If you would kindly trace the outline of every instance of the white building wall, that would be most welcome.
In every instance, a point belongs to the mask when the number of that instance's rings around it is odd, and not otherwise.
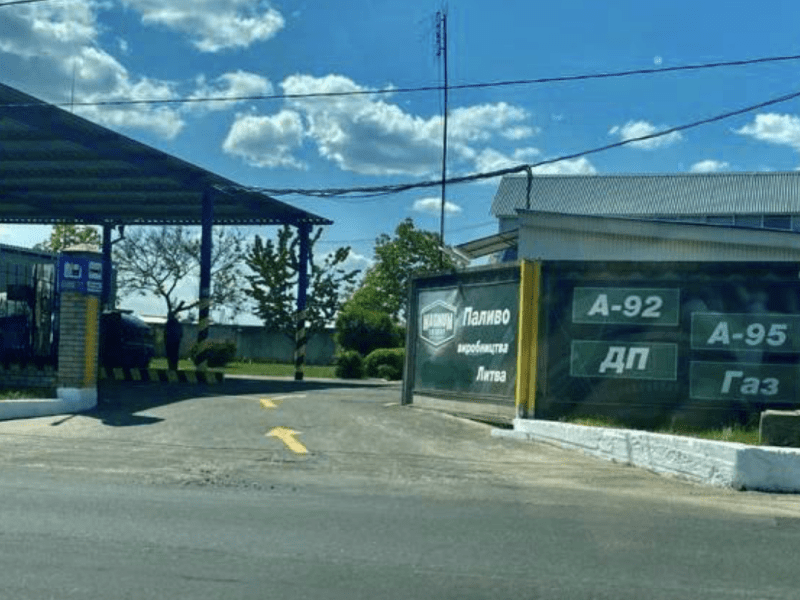
[[[706,226],[677,223],[645,222],[625,219],[533,214],[525,214],[520,220],[518,258],[551,260],[690,261],[800,261],[800,234],[794,233]]]

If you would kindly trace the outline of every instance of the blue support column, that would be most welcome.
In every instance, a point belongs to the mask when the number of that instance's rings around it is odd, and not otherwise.
[[[101,310],[110,309],[114,308],[114,303],[111,297],[112,265],[112,244],[111,235],[112,237],[113,224],[107,222],[103,223],[102,242],[103,272],[101,302]]]
[[[213,240],[212,235],[212,229],[214,213],[213,195],[207,190],[203,195],[201,225],[200,285],[199,294],[199,321],[197,341],[201,342],[207,339],[209,334],[211,301],[210,297],[211,283],[211,261]]]

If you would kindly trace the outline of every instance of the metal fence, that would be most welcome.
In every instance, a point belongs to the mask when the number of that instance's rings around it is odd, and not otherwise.
[[[57,343],[57,297],[55,291],[55,264],[45,263],[23,263],[3,260],[0,264],[0,361],[7,363],[15,362],[26,363],[31,361],[44,364],[55,364]]]

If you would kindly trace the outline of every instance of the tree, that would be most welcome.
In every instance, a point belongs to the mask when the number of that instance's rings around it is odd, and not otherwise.
[[[396,227],[394,239],[383,233],[377,238],[374,253],[375,263],[366,274],[360,288],[353,295],[347,303],[368,309],[389,314],[396,321],[406,314],[408,289],[413,276],[456,268],[452,258],[442,253],[438,233],[416,229],[411,218],[407,218]]]
[[[199,275],[200,236],[182,226],[164,227],[158,228],[148,228],[126,229],[126,236],[114,249],[114,259],[118,274],[118,288],[122,294],[154,295],[165,300],[168,315],[192,310],[199,306],[199,299],[195,296],[188,302],[179,298],[181,285],[189,278]],[[244,237],[238,230],[214,229],[211,263],[212,282],[211,297],[212,307],[225,307],[235,314],[241,312],[245,298],[242,290],[243,286]]]
[[[53,226],[50,236],[46,241],[38,243],[34,246],[34,249],[52,252],[60,252],[66,248],[80,244],[91,244],[99,247],[102,243],[102,239],[100,234],[95,227],[85,225],[65,224],[57,224]]]
[[[299,265],[299,236],[287,225],[278,230],[277,242],[270,239],[264,241],[258,235],[246,255],[246,263],[253,274],[246,277],[251,285],[244,292],[255,301],[255,312],[267,328],[280,331],[293,338],[296,327],[296,299]],[[344,287],[352,284],[359,273],[358,269],[347,271],[343,266],[349,256],[350,247],[341,247],[324,258],[321,264],[315,263],[313,248],[322,233],[322,227],[310,236],[310,270],[306,309],[307,320],[311,330],[319,330],[331,323],[342,304]]]

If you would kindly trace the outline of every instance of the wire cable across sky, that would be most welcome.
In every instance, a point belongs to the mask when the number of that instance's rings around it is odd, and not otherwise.
[[[530,171],[539,167],[579,158],[640,142],[650,140],[713,123],[799,98],[800,91],[796,91],[738,109],[733,110],[666,129],[650,134],[627,139],[574,153],[540,161],[532,164],[522,164],[502,169],[449,178],[444,183],[452,185],[499,177],[512,174]],[[347,188],[328,188],[322,189],[247,187],[243,186],[234,188],[266,193],[272,196],[299,195],[326,199],[339,198],[345,201],[374,199],[411,190],[441,186],[443,181],[440,179],[388,185]]]
[[[446,88],[442,85],[429,85],[423,86],[357,90],[279,94],[257,94],[234,96],[216,96],[82,101],[55,103],[54,106],[75,108],[84,107],[116,107],[120,106],[196,104],[215,102],[231,102],[288,100],[376,95],[386,95],[442,91]],[[449,91],[560,83],[650,75],[743,66],[800,60],[800,54],[795,54],[728,61],[723,61],[664,67],[549,77],[447,85]],[[0,107],[17,108],[38,106],[41,104],[21,103],[5,103]],[[32,2],[45,0],[14,0],[18,2]]]

